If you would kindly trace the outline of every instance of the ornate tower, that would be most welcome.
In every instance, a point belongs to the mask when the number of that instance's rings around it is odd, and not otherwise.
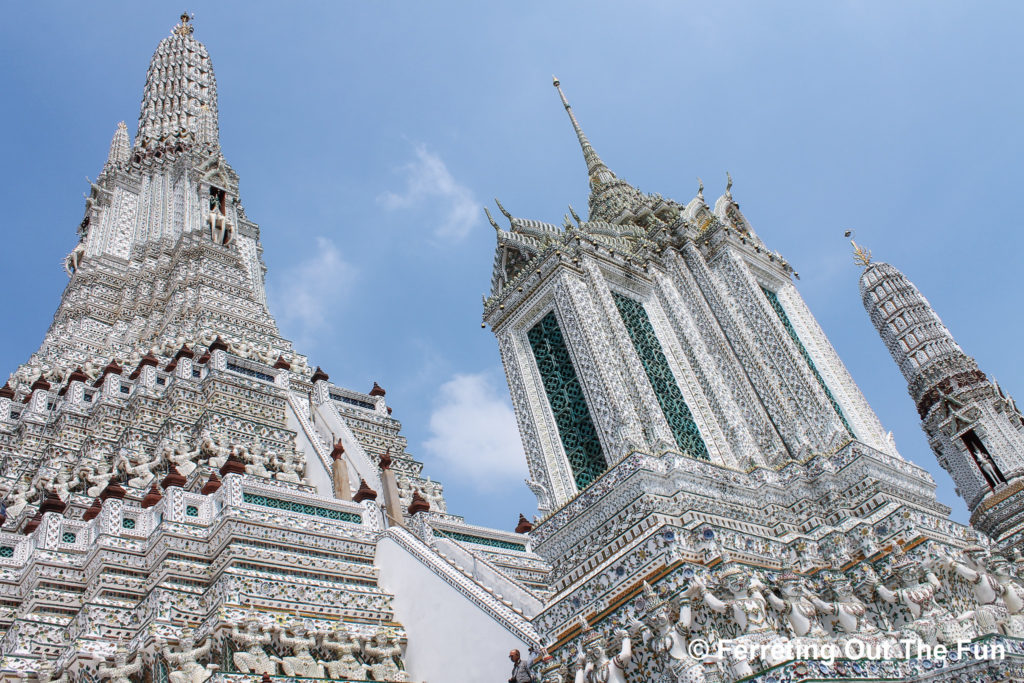
[[[974,537],[972,530],[948,523],[949,509],[935,501],[932,477],[899,454],[794,286],[792,267],[754,232],[733,196],[731,179],[712,208],[704,201],[703,186],[687,204],[639,191],[609,169],[590,143],[556,80],[555,84],[582,150],[591,188],[587,221],[571,208],[560,226],[515,216],[498,203],[508,225],[490,219],[497,236],[490,293],[482,316],[497,338],[542,519],[530,533],[533,549],[550,562],[553,598],[532,622],[560,656],[569,659],[601,629],[608,638],[658,600],[629,601],[654,582],[659,595],[683,596],[695,574],[712,583],[740,574],[759,574],[766,585],[786,567],[819,577],[827,570],[852,571],[854,583],[870,581],[862,562],[886,561],[892,550],[934,541],[954,546]],[[673,664],[653,657],[637,668],[639,680],[653,680]],[[737,625],[706,615],[703,627],[735,634]],[[576,618],[582,613],[589,624],[582,630]]]
[[[218,141],[216,84],[209,56],[185,14],[150,60],[134,145],[123,122],[117,126],[106,163],[90,190],[76,246],[66,260],[69,282],[41,347],[0,389],[0,541],[0,592],[10,597],[0,608],[0,678],[89,681],[137,674],[148,681],[188,679],[268,673],[351,680],[482,680],[511,645],[525,649],[538,641],[525,615],[536,612],[545,593],[545,563],[528,550],[524,534],[476,527],[449,513],[440,484],[423,476],[377,383],[365,393],[337,386],[321,368],[312,369],[280,333],[267,307],[258,226],[245,216],[236,174],[226,162]],[[467,648],[455,677],[444,654],[456,640]],[[351,648],[370,641],[358,663]],[[319,637],[324,634],[316,661],[308,652]]]
[[[116,128],[107,162],[91,188],[79,234],[81,242],[68,257],[67,268],[71,279],[47,336],[33,361],[53,366],[87,363],[92,355],[113,352],[123,360],[139,352],[139,346],[192,339],[205,330],[240,339],[269,353],[274,349],[293,361],[291,344],[281,338],[266,305],[259,227],[247,218],[239,194],[238,177],[220,152],[217,95],[212,63],[204,45],[195,39],[187,15],[181,23],[158,45],[147,72],[136,137],[132,146],[123,121]]]
[[[908,391],[915,404],[930,445],[942,467],[952,476],[971,513],[970,524],[1005,546],[1020,544],[1024,520],[1024,419],[1013,400],[981,371],[974,360],[965,354],[924,296],[898,269],[887,263],[871,261],[868,253],[855,245],[859,261],[864,267],[859,283],[863,303],[872,321],[908,383]]]
[[[492,219],[498,238],[491,294],[483,316],[498,338],[533,479],[544,512],[559,507],[632,452],[671,453],[733,469],[775,468],[819,454],[833,452],[855,439],[883,453],[896,455],[879,423],[791,282],[792,269],[781,256],[768,250],[741,213],[729,186],[712,209],[705,204],[702,192],[687,205],[638,191],[611,171],[594,150],[559,87],[558,91],[581,146],[591,187],[588,221],[566,216],[562,226],[514,217],[498,204],[511,225],[505,230]]]

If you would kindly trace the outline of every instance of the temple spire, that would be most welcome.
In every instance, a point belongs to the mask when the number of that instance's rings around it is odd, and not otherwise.
[[[118,124],[110,146],[107,163],[107,167],[111,167],[128,161],[130,152],[130,148],[127,129],[125,122],[121,120]]]
[[[553,85],[557,90],[577,136],[582,149],[592,187],[597,188],[615,179],[615,175],[605,164],[598,155],[584,133],[572,110],[571,106],[560,86],[560,81],[553,75]]]

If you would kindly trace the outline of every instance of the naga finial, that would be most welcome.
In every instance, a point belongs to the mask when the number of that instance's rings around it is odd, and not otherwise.
[[[704,200],[703,190],[704,192],[704,185],[702,179],[698,176],[698,187],[697,198]]]
[[[512,221],[512,216],[503,206],[499,200],[497,198],[493,199],[501,212],[508,220]]]
[[[726,196],[731,199],[732,197],[731,189],[733,184],[733,180],[730,173],[727,171],[726,173],[727,177]]]
[[[496,231],[496,232],[500,233],[502,229],[493,218],[491,214],[488,209],[489,208],[484,207],[484,211],[488,220],[493,227]]]
[[[575,211],[571,204],[569,204],[568,207],[571,215],[580,227],[582,227],[582,222],[579,216]]]

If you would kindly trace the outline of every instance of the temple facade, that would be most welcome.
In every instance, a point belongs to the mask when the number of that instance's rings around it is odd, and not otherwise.
[[[868,263],[861,282],[870,313],[904,369],[936,450],[973,507],[972,527],[953,523],[927,471],[900,455],[794,286],[792,267],[754,231],[732,194],[732,179],[712,207],[700,191],[688,204],[641,192],[610,170],[587,139],[557,79],[554,83],[583,153],[591,193],[586,220],[571,207],[560,225],[516,216],[499,203],[492,282],[482,316],[497,337],[540,514],[509,532],[476,526],[448,508],[443,488],[412,455],[380,385],[363,392],[339,386],[280,334],[266,301],[260,227],[245,214],[239,179],[220,149],[217,85],[209,55],[185,14],[151,58],[135,138],[119,123],[106,162],[91,187],[75,245],[65,263],[69,281],[42,345],[0,388],[0,676],[3,680],[203,683],[308,680],[474,683],[507,678],[509,649],[519,649],[542,683],[840,680],[1024,681],[1024,599],[1014,521],[1003,509],[1018,496],[1020,413],[964,356],[916,290],[890,266]],[[897,312],[927,348],[904,347]]]

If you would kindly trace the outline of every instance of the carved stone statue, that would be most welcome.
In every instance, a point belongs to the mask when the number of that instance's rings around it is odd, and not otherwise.
[[[105,460],[101,460],[98,464],[87,466],[79,470],[79,476],[82,477],[91,485],[86,492],[89,497],[94,498],[98,497],[103,490],[115,475],[111,468],[110,464]]]
[[[972,453],[979,466],[992,484],[993,488],[1005,483],[1005,478],[999,472],[994,462],[989,454],[979,450]]]
[[[181,630],[179,640],[179,652],[173,652],[162,638],[156,640],[156,644],[161,650],[171,669],[168,677],[169,683],[202,683],[210,678],[214,670],[220,668],[215,664],[201,665],[198,660],[208,657],[211,649],[211,640],[207,639],[206,644],[201,647],[195,647],[194,633],[191,628],[187,627]]]
[[[138,461],[130,464],[126,469],[127,474],[133,475],[128,481],[128,485],[133,488],[145,489],[149,487],[155,479],[155,475],[154,471],[161,463],[160,456],[148,457],[144,454],[140,454]]]
[[[644,600],[644,613],[641,623],[652,633],[647,645],[657,658],[661,659],[678,683],[699,683],[705,679],[701,662],[690,655],[688,648],[688,641],[693,622],[693,613],[690,594],[684,594],[679,602],[679,617],[673,625],[668,601],[663,600],[648,583],[644,580],[642,592]]]
[[[286,452],[279,455],[275,454],[278,471],[274,475],[277,480],[297,483],[301,483],[301,478],[295,454]]]
[[[624,629],[616,629],[614,633],[615,639],[622,643],[618,653],[609,659],[604,638],[588,624],[582,614],[579,618],[582,628],[580,652],[577,657],[574,683],[626,683],[625,670],[632,657],[632,646],[629,634]]]
[[[324,666],[314,658],[308,650],[316,645],[316,634],[308,631],[300,617],[296,617],[289,629],[291,636],[282,631],[278,637],[282,645],[292,649],[292,656],[282,657],[281,664],[283,673],[288,676],[303,676],[315,678],[322,678],[324,674]]]
[[[142,660],[136,655],[134,658],[134,662],[130,664],[127,662],[129,653],[123,644],[119,644],[116,649],[114,657],[114,666],[107,666],[103,665],[98,668],[97,673],[101,679],[110,679],[112,683],[131,683],[129,676],[140,671],[142,667]]]
[[[78,270],[85,255],[86,249],[84,243],[79,242],[67,256],[65,259],[65,269],[69,277],[70,277]]]
[[[23,478],[17,484],[13,492],[8,496],[7,507],[7,511],[9,519],[15,519],[24,509],[27,505],[31,489],[29,482]]]
[[[895,590],[890,590],[875,577],[873,581],[875,591],[881,599],[888,603],[903,605],[910,615],[907,626],[901,630],[901,640],[912,639],[916,637],[929,646],[933,646],[938,643],[955,646],[962,636],[962,631],[956,619],[935,602],[935,596],[941,585],[928,565],[919,563],[904,555],[893,564],[892,568],[900,583],[900,587]]]
[[[752,646],[772,645],[778,642],[788,642],[787,638],[775,632],[767,618],[767,601],[751,580],[747,572],[734,565],[724,570],[719,576],[719,583],[730,593],[730,597],[723,600],[718,598],[705,588],[698,578],[694,583],[709,608],[716,612],[730,615],[738,627],[740,634],[736,640]],[[750,675],[754,672],[749,662],[732,656],[730,663],[734,675],[738,678]],[[782,662],[773,660],[769,653],[768,661],[764,662],[768,667]]]
[[[1015,637],[1024,637],[1024,583],[1011,575],[1011,563],[1004,554],[994,554],[990,560],[990,567],[1000,587],[1000,596],[1007,610],[1007,617],[1002,625],[1004,634]]]
[[[818,611],[811,599],[815,597],[808,589],[804,579],[791,571],[785,571],[779,576],[778,585],[781,598],[770,592],[766,593],[766,598],[775,609],[782,613],[792,632],[796,638],[820,640],[826,637],[826,632],[821,624]]]
[[[66,671],[62,672],[59,677],[55,677],[55,673],[53,664],[49,660],[41,659],[36,669],[36,674],[38,683],[67,683],[69,679]]]
[[[233,662],[240,672],[260,674],[266,673],[276,674],[280,659],[267,654],[264,647],[272,641],[272,635],[264,630],[254,611],[250,610],[241,623],[241,630],[236,623],[231,625],[231,638],[244,649],[233,653]]]
[[[1000,625],[1006,622],[1009,614],[1001,599],[1002,587],[996,577],[988,571],[984,558],[986,551],[979,546],[973,545],[962,550],[965,562],[961,563],[951,558],[943,558],[944,567],[969,583],[977,606],[972,612],[981,635],[1001,632]]]
[[[370,667],[361,662],[356,656],[362,651],[362,644],[357,634],[346,629],[343,622],[339,621],[332,630],[326,634],[322,642],[323,649],[331,653],[333,660],[321,662],[326,668],[330,679],[365,679]]]
[[[220,469],[227,460],[231,453],[230,449],[226,446],[224,437],[221,435],[212,436],[205,434],[202,438],[200,446],[200,450],[202,455],[205,459],[207,465],[216,469]]]
[[[835,615],[835,628],[842,633],[839,642],[842,647],[850,639],[873,644],[885,644],[887,649],[875,650],[883,652],[896,652],[895,640],[883,633],[868,617],[868,606],[856,595],[849,579],[842,573],[833,573],[825,578],[834,598],[834,602],[826,602],[814,595],[810,599],[820,613]]]
[[[174,444],[169,444],[164,447],[163,454],[164,459],[175,467],[179,473],[187,478],[197,467],[195,460],[200,454],[200,448],[190,450],[186,444],[182,442]]]
[[[252,475],[267,478],[271,477],[271,473],[266,467],[267,459],[261,448],[254,448],[248,451],[243,445],[236,445],[234,448],[237,457],[247,463],[245,466],[246,473]]]
[[[54,483],[54,488],[59,498],[65,501],[69,501],[71,493],[79,488],[82,482],[77,472],[73,477],[69,472],[62,470],[58,474]]]
[[[401,648],[393,634],[384,629],[380,629],[376,632],[371,640],[364,643],[363,652],[374,680],[396,682],[406,682],[411,681],[401,665]]]

